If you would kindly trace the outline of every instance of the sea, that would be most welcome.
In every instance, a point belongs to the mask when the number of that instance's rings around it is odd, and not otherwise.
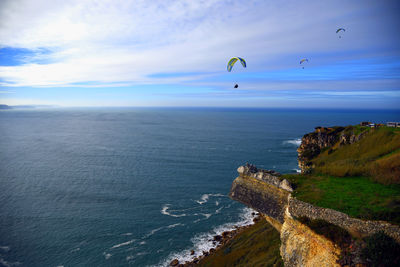
[[[230,199],[228,195],[232,182],[237,176],[237,168],[249,162],[262,169],[273,169],[281,173],[298,173],[297,149],[304,134],[313,131],[315,126],[328,126],[358,124],[362,121],[381,122],[400,120],[400,111],[275,109],[185,108],[38,108],[34,109],[13,109],[0,111],[0,266],[166,266],[175,258],[183,262],[201,254],[212,247],[212,237],[217,234],[252,222],[254,211]]]

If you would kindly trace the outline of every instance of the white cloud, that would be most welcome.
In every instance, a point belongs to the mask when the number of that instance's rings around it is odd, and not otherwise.
[[[181,77],[152,79],[147,76],[155,73],[178,72],[197,72],[218,73],[225,70],[226,61],[232,56],[242,56],[249,60],[249,71],[256,68],[267,70],[293,64],[291,57],[296,59],[311,53],[322,53],[357,49],[362,45],[370,48],[385,45],[392,31],[377,31],[371,34],[371,25],[386,25],[389,18],[382,20],[379,12],[384,10],[388,11],[389,7],[364,1],[324,1],[323,3],[290,1],[281,2],[273,1],[219,1],[215,0],[193,1],[128,1],[124,0],[96,1],[72,0],[68,1],[40,0],[15,0],[5,1],[0,6],[0,46],[6,46],[33,49],[45,48],[52,52],[48,54],[40,54],[28,60],[24,66],[0,66],[0,76],[3,86],[59,86],[90,82],[123,85],[158,83],[181,83],[198,79],[199,75]],[[344,25],[349,28],[346,36],[339,42],[334,32],[335,28]],[[47,60],[48,64],[37,64],[32,60]],[[368,17],[363,13],[372,13]]]

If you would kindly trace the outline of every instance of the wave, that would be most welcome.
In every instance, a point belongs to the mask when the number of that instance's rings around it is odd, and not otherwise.
[[[129,232],[128,233],[120,234],[123,236],[131,236],[133,234]]]
[[[201,205],[208,202],[209,197],[225,197],[225,195],[221,194],[203,194],[200,200],[197,200],[196,202]]]
[[[159,231],[164,228],[166,227],[160,227],[155,229],[154,229],[149,232],[149,233],[145,235],[145,238],[147,238]]]
[[[7,261],[2,258],[0,258],[0,265],[8,267],[17,266],[21,265],[23,263],[16,261],[18,262],[9,262]]]
[[[297,172],[295,173],[301,173],[301,170],[299,169],[294,169],[292,170]]]
[[[170,209],[170,204],[165,204],[162,208],[161,212],[162,214],[174,217],[181,217],[188,216],[185,213],[181,214],[173,214],[169,212],[168,211],[169,207]]]
[[[223,206],[219,208],[215,211],[215,214],[221,213],[219,212],[225,207]]]
[[[103,255],[107,261],[112,255],[112,254],[104,252],[103,251]]]
[[[131,255],[126,257],[126,261],[129,261],[135,258],[135,257]]]
[[[212,214],[203,214],[201,215],[205,216],[206,219],[210,218]]]
[[[147,238],[151,236],[157,232],[161,230],[166,228],[167,229],[168,229],[174,228],[178,226],[182,226],[186,225],[181,223],[178,223],[170,225],[166,226],[163,226],[152,230],[142,238]]]
[[[217,227],[208,232],[195,235],[191,240],[193,244],[191,247],[180,252],[176,252],[172,253],[164,260],[154,266],[168,266],[170,262],[174,259],[178,259],[182,263],[193,260],[196,256],[197,257],[201,256],[203,251],[208,251],[212,248],[215,248],[218,244],[213,241],[214,236],[220,235],[225,231],[231,231],[239,227],[254,224],[253,220],[255,217],[256,212],[252,209],[245,207],[241,213],[239,221],[230,223],[227,223]],[[195,251],[193,255],[191,255],[191,250]]]
[[[301,139],[300,138],[296,138],[298,139],[288,140],[284,141],[283,144],[289,144],[297,146],[300,146],[301,142]]]
[[[132,239],[132,240],[118,244],[111,247],[111,249],[119,248],[119,247],[128,245],[134,242],[135,240],[136,242],[136,239]]]
[[[171,229],[169,228],[174,228],[178,226],[183,226],[185,225],[181,223],[177,223],[175,224],[169,225],[165,228]]]

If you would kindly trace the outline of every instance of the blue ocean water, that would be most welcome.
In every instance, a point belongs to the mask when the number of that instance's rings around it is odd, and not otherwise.
[[[366,121],[383,122],[400,120],[400,111],[363,111],[235,109],[155,108],[92,108],[82,109],[5,110],[0,112],[0,266],[162,266],[168,264],[174,257],[183,260],[190,258],[190,249],[200,253],[210,246],[209,238],[216,233],[232,227],[236,224],[245,224],[251,221],[251,211],[227,197],[232,181],[237,176],[236,167],[249,162],[266,169],[274,169],[282,173],[297,172],[297,146],[301,137],[318,126],[348,125]]]

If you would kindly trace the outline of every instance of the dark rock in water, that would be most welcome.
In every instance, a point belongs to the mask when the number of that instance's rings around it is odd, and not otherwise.
[[[199,260],[196,256],[193,260],[193,263],[198,263]]]
[[[191,254],[189,255],[194,255],[195,251],[193,250],[191,250]]]
[[[259,220],[260,222],[261,217],[257,216],[259,217],[255,217],[253,220],[254,223],[258,222]]]
[[[211,248],[209,252],[210,254],[215,252],[217,250],[213,248]]]
[[[177,259],[175,259],[171,261],[170,266],[178,266],[179,264],[179,260]]]
[[[203,251],[203,255],[206,256],[210,255],[209,254],[209,252],[205,251]]]
[[[223,239],[224,238],[227,238],[228,237],[230,233],[228,231],[224,231],[222,234]]]
[[[214,241],[221,241],[222,240],[222,236],[221,235],[217,235],[215,236],[214,237]]]
[[[256,216],[254,215],[257,213],[253,212],[251,214],[252,216]]]

